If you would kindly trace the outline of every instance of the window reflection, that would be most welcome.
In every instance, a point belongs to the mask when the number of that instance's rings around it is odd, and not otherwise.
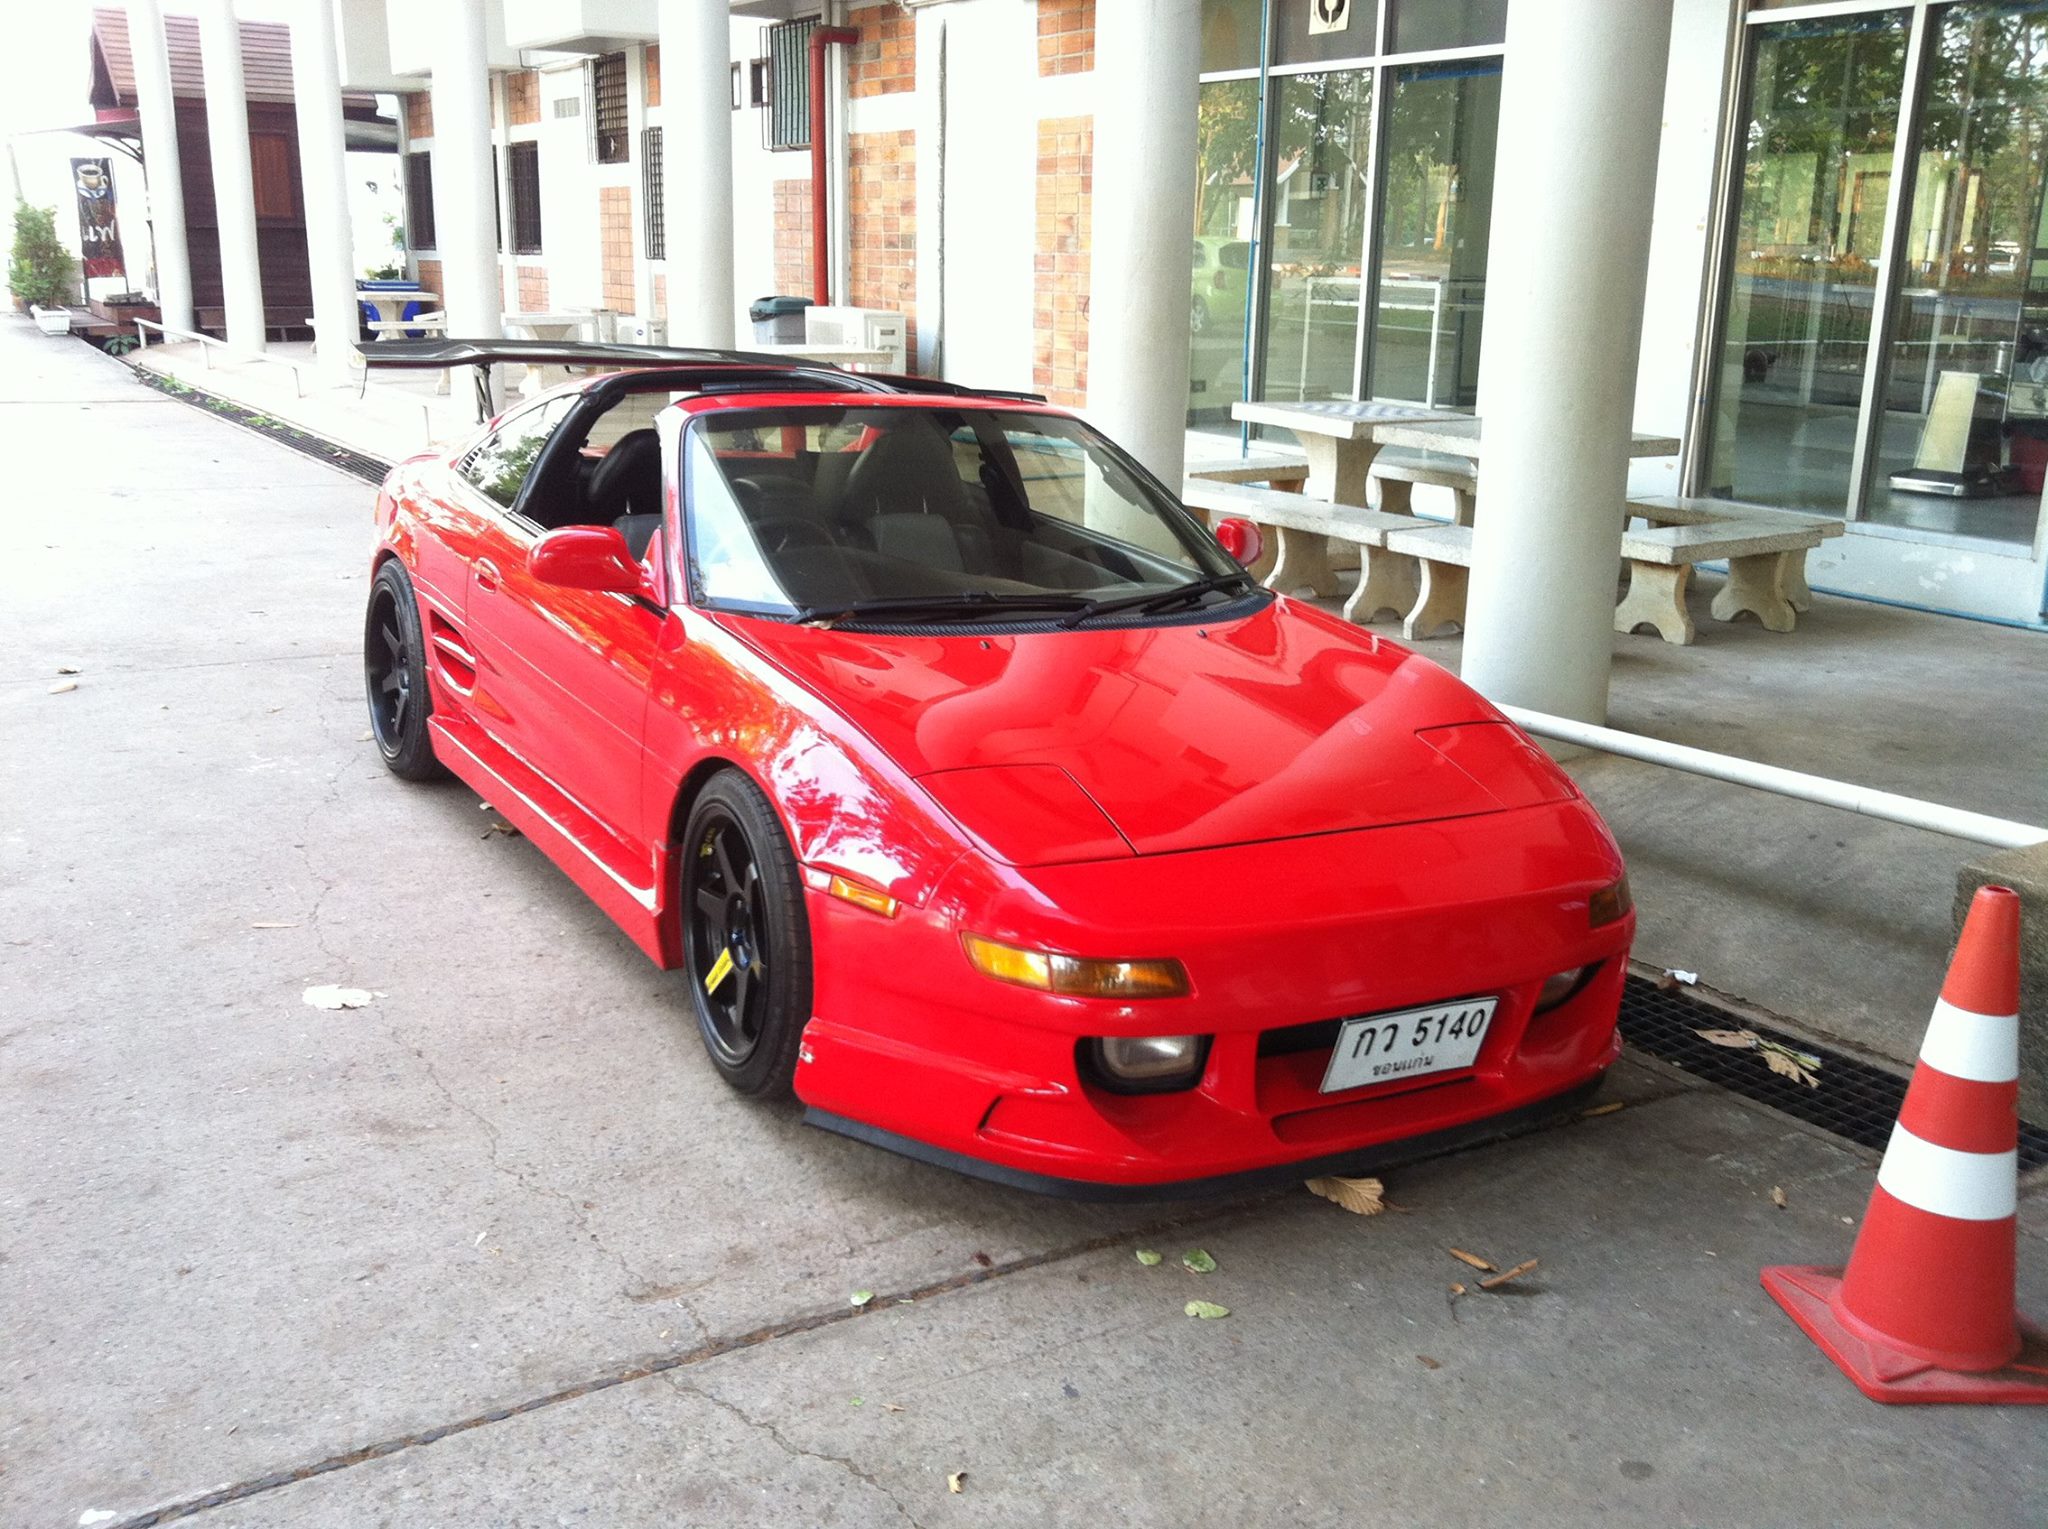
[[[1269,399],[1336,399],[1353,397],[1365,219],[1370,203],[1368,168],[1373,78],[1370,70],[1281,76],[1274,79],[1276,149],[1272,174],[1273,206],[1265,351],[1265,396]]]
[[[1199,100],[1195,230],[1191,246],[1189,426],[1196,428],[1230,427],[1229,405],[1245,397],[1243,372],[1256,219],[1255,178],[1259,90],[1256,78],[1203,84]]]

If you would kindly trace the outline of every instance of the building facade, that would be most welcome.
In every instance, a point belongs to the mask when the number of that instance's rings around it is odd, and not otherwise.
[[[432,5],[336,0],[342,88],[399,94],[412,268],[430,289],[450,288],[451,323],[486,331],[509,315],[603,308],[623,335],[681,343],[744,343],[750,299],[790,292],[905,316],[912,367],[957,380],[1030,389],[1098,413],[1089,360],[1129,305],[1183,306],[1187,348],[1156,347],[1156,401],[1176,400],[1188,429],[1233,438],[1228,406],[1240,398],[1385,398],[1487,413],[1487,301],[1541,239],[1587,250],[1643,225],[1506,227],[1493,206],[1504,82],[1516,68],[1505,0],[486,0],[482,51],[445,42]],[[1851,530],[1808,560],[1817,588],[2039,625],[2048,581],[2048,212],[2048,5],[1995,0],[1612,0],[1618,17],[1645,3],[1671,6],[1655,197],[1613,215],[1649,224],[1649,283],[1636,394],[1636,428],[1681,439],[1680,456],[1636,464],[1633,489],[1712,496],[1847,519]],[[479,134],[489,138],[495,248],[460,252],[496,270],[496,311],[459,313],[446,208],[468,194]],[[1097,206],[1098,142],[1171,94],[1158,76],[1162,59],[1199,75],[1193,122],[1172,127],[1170,162],[1101,162],[1117,202]],[[1129,221],[1180,216],[1193,189],[1183,266],[1130,256]],[[451,135],[443,79],[472,68],[487,75],[488,114]],[[1642,146],[1584,140],[1550,146],[1589,178]],[[724,16],[723,58],[694,24]]]

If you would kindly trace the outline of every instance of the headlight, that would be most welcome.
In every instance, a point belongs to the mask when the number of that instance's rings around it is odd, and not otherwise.
[[[1186,971],[1178,960],[1107,960],[1089,959],[1013,947],[971,933],[961,936],[968,957],[977,970],[992,978],[1063,995],[1123,999],[1183,997],[1190,991]]]
[[[1191,1088],[1199,1079],[1205,1063],[1209,1037],[1198,1035],[1139,1037],[1103,1037],[1082,1042],[1079,1049],[1082,1075],[1099,1086],[1118,1093],[1155,1093]]]
[[[1538,993],[1534,1008],[1535,1012],[1540,1014],[1558,1007],[1569,1000],[1582,990],[1596,970],[1598,963],[1558,972],[1546,979]]]

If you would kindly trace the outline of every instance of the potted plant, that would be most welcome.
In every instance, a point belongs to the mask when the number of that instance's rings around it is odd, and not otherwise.
[[[57,237],[54,208],[34,208],[24,201],[17,204],[8,282],[18,302],[26,304],[45,333],[61,334],[69,331],[71,316],[60,306],[72,296],[78,263]]]

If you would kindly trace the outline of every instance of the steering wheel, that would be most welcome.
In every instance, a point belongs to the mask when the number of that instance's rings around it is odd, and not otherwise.
[[[775,514],[751,522],[750,528],[765,551],[775,555],[796,546],[835,546],[832,535],[821,525],[805,517]]]

